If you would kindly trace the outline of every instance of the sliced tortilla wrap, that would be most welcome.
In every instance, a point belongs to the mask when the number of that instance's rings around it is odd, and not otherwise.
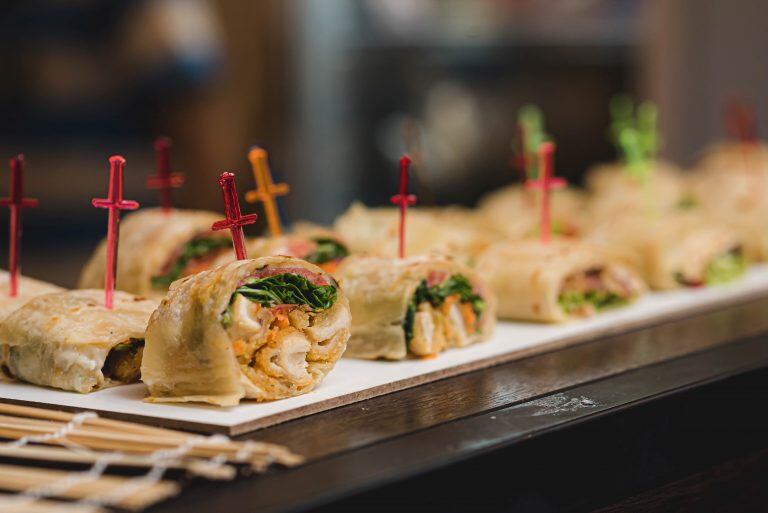
[[[333,367],[345,349],[350,330],[350,314],[347,299],[333,278],[316,266],[295,258],[285,257],[267,257],[233,262],[177,281],[149,321],[141,377],[148,387],[151,402],[202,402],[224,406],[236,405],[243,398],[265,401],[290,397],[310,392]]]
[[[645,286],[639,276],[629,267],[608,256],[597,248],[573,241],[555,240],[546,245],[533,241],[511,241],[497,243],[480,255],[476,267],[477,271],[493,289],[499,299],[498,316],[504,319],[549,322],[560,322],[575,318],[590,316],[605,308],[622,305],[634,300],[645,291]]]
[[[146,296],[162,297],[173,280],[207,268],[223,253],[232,252],[228,231],[212,232],[210,226],[222,216],[214,212],[173,209],[168,214],[156,208],[146,209],[127,215],[121,223],[116,282],[116,287],[121,290]],[[100,243],[82,272],[78,283],[79,288],[98,288],[103,286],[107,247],[105,238]]]
[[[540,220],[540,192],[533,190],[526,190],[518,185],[505,187],[490,193],[482,198],[478,206],[478,215],[483,219],[483,226],[501,234],[506,238],[516,240],[534,237],[538,235]],[[553,234],[567,237],[578,236],[581,230],[581,220],[584,210],[586,197],[584,193],[573,188],[550,191],[550,203]]]
[[[427,255],[402,259],[392,259],[368,256],[354,256],[347,259],[340,265],[337,275],[350,301],[352,313],[352,333],[345,356],[372,359],[402,359],[411,354],[417,356],[430,356],[452,347],[461,347],[487,339],[492,334],[495,323],[495,299],[473,271],[444,257]]]
[[[138,381],[142,346],[148,320],[157,302],[119,291],[115,292],[113,309],[104,308],[104,292],[100,290],[72,290],[37,296],[8,316],[0,325],[0,342],[7,350],[6,371],[15,378],[35,384],[84,393],[117,384]]]
[[[668,289],[689,286],[698,286],[735,279],[743,273],[746,267],[745,245],[739,231],[725,224],[709,218],[698,212],[686,212],[660,217],[630,216],[614,216],[594,225],[585,238],[589,242],[600,245],[607,251],[633,264],[641,273],[649,285],[655,289]]]
[[[4,270],[0,270],[0,320],[4,319],[11,313],[23,305],[32,298],[43,294],[63,291],[64,289],[52,284],[24,276],[19,276],[18,287],[18,292],[15,297],[11,297],[8,293],[9,288],[10,274]]]

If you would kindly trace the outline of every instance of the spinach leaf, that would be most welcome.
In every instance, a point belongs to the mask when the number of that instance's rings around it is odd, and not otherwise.
[[[151,283],[154,289],[167,289],[171,283],[179,278],[190,261],[203,257],[217,250],[231,246],[231,242],[228,238],[219,237],[211,238],[198,238],[190,240],[184,247],[169,271],[162,275],[151,277]]]
[[[327,310],[335,303],[337,296],[337,289],[332,285],[314,285],[306,278],[297,274],[284,273],[262,278],[250,278],[237,288],[233,296],[240,294],[252,301],[267,307],[271,307],[284,304],[309,305],[313,311]]]
[[[589,304],[593,305],[595,309],[599,311],[619,305],[625,304],[628,300],[613,292],[605,291],[593,291],[584,292],[565,292],[560,295],[558,299],[559,306],[567,313],[573,313],[583,306]]]
[[[343,258],[349,255],[347,248],[336,240],[329,238],[317,238],[313,240],[318,244],[316,250],[305,258],[309,263],[320,264]]]
[[[734,250],[717,257],[707,266],[705,273],[705,283],[709,285],[726,283],[732,281],[742,275],[746,270],[747,264],[741,250]]]
[[[470,303],[475,314],[480,317],[485,307],[485,302],[479,295],[474,292],[468,278],[461,274],[455,274],[441,284],[428,287],[426,280],[422,280],[413,295],[408,305],[403,323],[403,327],[407,344],[412,340],[415,316],[419,303],[429,302],[433,307],[438,307],[444,303],[447,297],[455,294],[459,296],[459,301],[463,303]]]

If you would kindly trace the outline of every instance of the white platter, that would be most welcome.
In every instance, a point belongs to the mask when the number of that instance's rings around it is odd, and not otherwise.
[[[0,399],[40,406],[93,410],[110,416],[201,432],[220,432],[234,435],[435,380],[570,345],[604,335],[656,323],[666,318],[683,316],[687,313],[768,294],[768,265],[752,266],[744,279],[724,286],[649,294],[634,305],[602,314],[594,318],[558,325],[500,322],[493,338],[486,342],[461,349],[450,350],[432,359],[394,362],[342,359],[317,389],[303,396],[269,403],[244,402],[235,407],[225,408],[197,405],[152,404],[142,401],[146,391],[141,384],[106,389],[86,395],[43,388],[15,382],[0,382]]]

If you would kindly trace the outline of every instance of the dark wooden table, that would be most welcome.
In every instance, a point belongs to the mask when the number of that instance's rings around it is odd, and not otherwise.
[[[151,513],[334,511],[542,511],[768,511],[766,479],[768,475],[768,422],[762,412],[768,405],[768,298],[762,298],[591,341],[558,351],[451,378],[332,410],[253,433],[252,438],[283,443],[308,457],[308,463],[296,469],[280,469],[226,483],[190,481],[181,496],[152,508]]]

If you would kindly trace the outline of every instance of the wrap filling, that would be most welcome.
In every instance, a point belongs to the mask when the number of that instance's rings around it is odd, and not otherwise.
[[[475,290],[468,278],[461,274],[448,276],[441,273],[432,273],[419,284],[408,305],[403,325],[407,347],[415,355],[427,356],[436,354],[446,347],[461,346],[469,344],[469,337],[480,330],[479,320],[485,307],[485,302]]]
[[[140,381],[141,372],[140,371],[144,346],[144,339],[130,339],[129,341],[115,345],[108,354],[101,372],[105,378],[114,381],[122,383],[131,383]]]
[[[592,268],[569,275],[563,282],[558,299],[559,306],[569,315],[584,316],[589,316],[604,309],[622,305],[632,300],[638,293],[637,288],[631,276],[617,268],[608,267],[604,268]]]
[[[328,283],[325,277],[304,268],[292,268],[266,268],[243,280],[232,295],[227,309],[222,313],[221,322],[232,340],[232,349],[240,365],[246,368],[259,368],[271,375],[277,376],[297,387],[305,386],[312,382],[312,376],[308,371],[308,361],[315,357],[322,359],[323,347],[314,347],[318,344],[327,346],[330,351],[332,344],[327,344],[330,333],[335,333],[337,326],[319,326],[326,321],[326,312],[332,308],[337,298],[337,289],[335,283]]]
[[[681,271],[675,274],[676,281],[682,285],[692,287],[707,285],[713,285],[725,283],[732,281],[739,277],[746,272],[747,267],[747,263],[741,247],[736,247],[728,251],[716,255],[708,262],[704,268],[692,273],[690,272],[686,273]]]
[[[152,286],[157,289],[167,289],[175,281],[180,278],[194,274],[209,268],[212,262],[223,253],[231,248],[232,242],[228,237],[199,236],[192,239],[175,251],[162,269],[160,274],[151,278]]]

